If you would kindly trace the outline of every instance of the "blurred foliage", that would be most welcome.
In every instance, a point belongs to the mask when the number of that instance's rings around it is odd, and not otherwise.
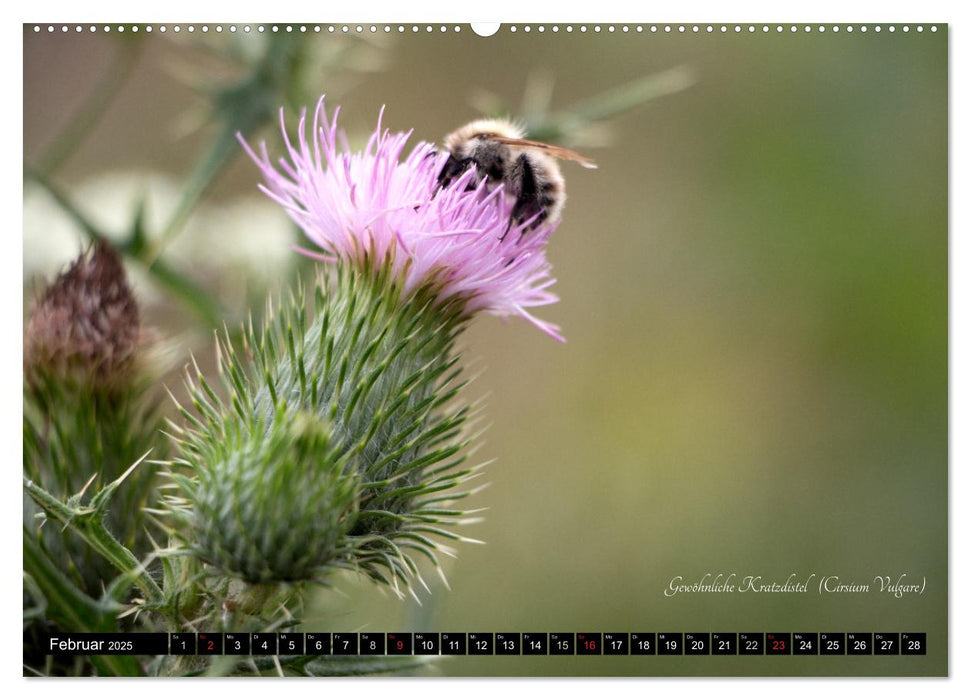
[[[574,147],[595,146],[603,147],[612,141],[605,121],[653,100],[688,88],[695,83],[696,77],[686,65],[646,76],[584,99],[562,110],[551,111],[555,79],[548,71],[537,71],[528,76],[524,94],[519,109],[511,108],[501,97],[491,92],[480,89],[473,93],[471,102],[483,115],[491,117],[507,117],[511,115],[526,127],[526,133],[530,138],[540,141]]]
[[[181,45],[185,54],[193,60],[172,70],[201,97],[207,107],[184,117],[182,130],[205,130],[207,146],[201,150],[183,181],[180,199],[159,231],[146,230],[144,200],[140,202],[126,231],[120,236],[97,227],[53,180],[54,172],[80,145],[122,89],[136,64],[146,35],[120,34],[112,61],[74,116],[33,166],[28,156],[25,166],[26,182],[41,186],[91,240],[112,239],[119,250],[145,268],[155,281],[196,313],[208,327],[217,327],[232,315],[215,303],[207,290],[158,256],[183,229],[188,217],[227,165],[241,153],[237,139],[248,138],[278,117],[280,108],[293,112],[316,99],[317,90],[308,86],[334,81],[336,94],[354,83],[347,79],[380,69],[387,40],[363,42],[343,37],[331,42],[317,42],[306,36],[284,34],[215,36]]]

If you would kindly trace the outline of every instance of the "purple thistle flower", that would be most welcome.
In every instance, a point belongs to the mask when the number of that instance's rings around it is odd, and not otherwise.
[[[555,339],[563,341],[557,326],[534,317],[527,309],[559,301],[548,289],[554,282],[544,248],[557,222],[529,229],[531,221],[509,227],[514,200],[500,187],[491,186],[485,180],[467,190],[475,171],[471,169],[443,188],[437,179],[449,155],[422,141],[402,161],[402,154],[412,131],[393,133],[381,127],[383,108],[376,128],[363,151],[351,152],[345,134],[337,128],[338,107],[328,122],[322,97],[315,108],[310,142],[306,133],[306,110],[301,112],[296,146],[287,138],[282,108],[281,121],[289,159],[281,158],[274,168],[263,142],[258,156],[241,137],[244,148],[262,170],[266,183],[259,188],[281,206],[323,252],[297,249],[310,257],[331,262],[341,259],[358,262],[388,260],[406,295],[427,284],[436,284],[441,300],[461,298],[467,314],[483,311],[499,316],[520,315]]]

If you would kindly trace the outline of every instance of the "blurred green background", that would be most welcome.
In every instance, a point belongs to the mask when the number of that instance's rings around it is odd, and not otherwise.
[[[421,606],[348,576],[315,600],[306,629],[349,631],[925,631],[930,652],[924,657],[585,657],[453,658],[436,663],[429,673],[447,675],[941,675],[947,673],[947,401],[948,121],[947,32],[806,32],[720,34],[608,32],[501,31],[493,37],[424,31],[360,36],[309,35],[303,86],[308,103],[326,91],[353,141],[369,133],[383,104],[386,126],[432,141],[478,114],[488,92],[516,111],[541,103],[547,91],[554,112],[646,76],[679,67],[695,76],[692,85],[619,114],[571,142],[600,165],[595,172],[564,164],[570,197],[549,250],[562,302],[538,314],[561,325],[569,342],[558,345],[524,322],[479,318],[465,338],[474,379],[469,396],[487,398],[485,443],[473,458],[496,460],[484,470],[490,486],[466,505],[489,509],[462,533],[487,544],[459,544],[457,560],[446,563],[450,591],[429,571]],[[34,32],[24,27],[24,158],[29,165],[41,161],[113,61],[129,52],[132,70],[99,122],[51,177],[87,216],[120,231],[143,197],[150,230],[161,228],[198,153],[207,141],[205,101],[192,83],[211,83],[233,73],[226,51],[255,51],[263,37],[141,35],[136,51],[121,48],[118,35]],[[256,167],[237,156],[162,256],[220,301],[232,322],[307,269],[287,247],[299,238],[276,205],[258,195]],[[27,295],[77,253],[81,236],[51,197],[31,182],[25,185],[24,271]],[[190,350],[210,358],[211,331],[134,268],[149,324],[171,345],[173,391]],[[674,576],[696,583],[707,573],[761,576],[767,582],[817,575],[810,593],[663,595]],[[922,595],[820,594],[814,588],[824,575],[873,586],[875,576],[901,576],[927,587]],[[280,150],[276,130],[264,130],[272,149]]]

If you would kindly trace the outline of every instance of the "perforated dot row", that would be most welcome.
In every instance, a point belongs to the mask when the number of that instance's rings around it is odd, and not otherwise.
[[[785,33],[809,33],[813,32],[822,33],[829,31],[836,33],[843,31],[851,33],[855,31],[865,32],[871,31],[879,33],[885,30],[892,33],[899,31],[906,33],[912,31],[923,32],[927,29],[932,32],[938,32],[938,27],[934,25],[927,27],[923,25],[777,25],[712,25],[699,24],[683,25],[582,25],[550,26],[549,30],[555,33],[562,31],[569,33],[577,31],[583,33],[591,31],[595,33],[625,33],[634,32],[698,34],[731,33]],[[535,31],[542,33],[547,31],[547,27],[540,25],[510,25],[507,30],[513,33],[520,31],[527,33]]]
[[[328,33],[335,34],[411,32],[440,33],[463,31],[461,26],[431,25],[194,25],[33,25],[33,33],[82,33],[137,32],[180,33],[221,33],[225,32],[234,33]]]
[[[741,34],[796,33],[885,32],[938,32],[938,26],[910,25],[726,25],[692,25],[509,25],[504,29],[511,33],[618,33]],[[33,33],[107,33],[111,32],[150,33],[196,33],[223,32],[360,34],[365,33],[458,33],[464,30],[458,25],[236,25],[66,25],[33,25]]]

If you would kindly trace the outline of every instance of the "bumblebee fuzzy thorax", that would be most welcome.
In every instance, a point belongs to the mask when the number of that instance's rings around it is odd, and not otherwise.
[[[497,136],[512,139],[522,139],[525,134],[525,129],[510,121],[498,119],[480,119],[469,123],[447,135],[444,140],[444,144],[447,150],[454,154],[460,151],[467,151],[475,144]]]
[[[532,220],[531,228],[548,221],[559,220],[566,197],[563,178],[556,160],[542,150],[547,145],[524,140],[524,129],[506,120],[483,119],[474,121],[445,136],[444,144],[450,155],[440,177],[442,183],[447,184],[474,165],[477,173],[473,185],[485,178],[494,185],[501,185],[515,201],[510,220],[517,225]]]

